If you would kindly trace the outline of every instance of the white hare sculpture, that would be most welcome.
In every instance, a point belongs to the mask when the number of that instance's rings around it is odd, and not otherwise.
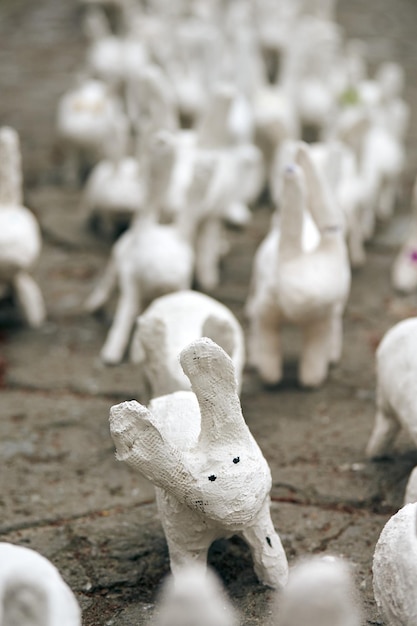
[[[94,167],[89,176],[82,194],[81,203],[83,211],[89,219],[93,218],[99,222],[100,230],[109,235],[114,235],[115,227],[127,225],[136,214],[143,209],[145,191],[144,168],[138,158],[128,155],[128,136],[127,119],[115,118],[111,135],[107,141],[109,145],[107,150],[108,158],[100,160]]]
[[[260,581],[272,587],[280,587],[286,583],[288,564],[280,539],[274,529],[269,510],[271,481],[270,469],[242,416],[233,364],[226,352],[208,338],[200,338],[181,351],[180,360],[184,371],[190,380],[194,393],[182,391],[155,399],[149,404],[149,410],[135,401],[126,402],[113,406],[110,411],[110,428],[117,452],[117,457],[145,475],[156,487],[158,507],[168,543],[172,573],[176,575],[181,567],[191,559],[205,564],[209,547],[215,539],[239,534],[249,544],[253,557],[255,571]]]
[[[249,360],[257,368],[263,381],[268,384],[276,384],[282,379],[281,325],[291,323],[300,327],[303,334],[303,342],[299,374],[300,383],[307,386],[318,386],[326,379],[329,363],[338,361],[341,355],[342,343],[342,317],[350,287],[350,269],[339,209],[331,202],[326,185],[310,155],[308,148],[305,144],[300,147],[297,158],[303,169],[294,164],[289,166],[284,173],[280,231],[277,249],[271,251],[267,266],[268,273],[257,264],[252,281],[252,291],[248,312],[250,320],[249,349]],[[320,241],[313,250],[305,251],[302,237],[307,201],[320,233]],[[307,184],[308,196],[305,188],[303,170]]]
[[[131,347],[131,360],[142,365],[144,374],[149,385],[151,398],[163,395],[180,390],[189,390],[191,386],[179,363],[178,356],[182,349],[192,341],[204,336],[211,338],[227,352],[233,361],[240,391],[245,355],[243,331],[237,319],[227,307],[210,296],[195,291],[185,290],[163,296],[154,300],[144,313],[138,317]]]
[[[376,356],[377,392],[377,409],[373,431],[367,445],[366,452],[368,457],[380,457],[389,451],[399,430],[403,427],[411,438],[413,442],[417,447],[417,403],[415,389],[415,383],[417,375],[417,317],[402,320],[387,332],[378,347]]]
[[[128,32],[122,35],[112,35],[108,21],[102,7],[95,6],[89,8],[84,20],[84,31],[89,41],[89,45],[86,56],[86,64],[90,74],[110,85],[119,86],[123,85],[130,79],[137,78],[139,71],[148,61],[147,51],[140,38],[133,32]],[[131,19],[126,25],[128,31],[134,27],[135,20]]]
[[[98,80],[87,79],[63,94],[58,104],[56,127],[58,138],[66,154],[66,161],[64,167],[64,176],[67,183],[78,183],[82,166],[91,164],[106,155],[106,149],[109,135],[113,128],[115,119],[124,117],[121,101],[111,91],[106,84]]]
[[[41,250],[41,235],[37,220],[32,213],[22,205],[22,184],[21,161],[18,135],[14,129],[4,126],[0,130],[0,294],[6,293],[11,288],[17,299],[27,323],[32,327],[39,327],[45,319],[45,307],[41,292],[30,272],[38,258]]]
[[[131,228],[122,235],[113,247],[110,260],[103,276],[86,303],[87,309],[92,312],[102,308],[118,285],[120,293],[114,320],[101,353],[104,363],[115,364],[121,361],[125,352],[136,317],[153,299],[167,293],[190,288],[193,274],[194,255],[188,239],[175,224],[158,224],[158,211],[169,180],[173,159],[173,142],[169,133],[162,132],[155,135],[150,150],[150,174],[147,211],[137,217]]]
[[[417,536],[416,532],[417,520],[417,503],[409,503],[402,508],[388,520],[381,533],[376,546],[373,559],[373,587],[375,599],[387,626],[412,626],[417,623],[417,604],[415,590],[415,583],[417,575]]]
[[[11,625],[40,626],[81,626],[81,612],[76,599],[71,590],[62,578],[55,566],[47,559],[35,551],[28,548],[8,543],[0,543],[0,623],[5,626]]]

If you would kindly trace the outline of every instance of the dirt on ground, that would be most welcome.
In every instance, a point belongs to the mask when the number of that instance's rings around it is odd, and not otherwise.
[[[40,551],[55,564],[80,600],[84,626],[137,626],[150,620],[159,584],[169,570],[168,554],[154,499],[153,488],[136,473],[115,460],[108,424],[109,406],[125,399],[142,398],[139,369],[126,361],[118,367],[104,367],[98,356],[111,320],[112,307],[99,317],[85,314],[83,304],[108,259],[110,244],[88,229],[79,208],[80,191],[61,184],[62,154],[55,138],[56,103],[82,66],[85,49],[77,4],[63,0],[1,0],[0,9],[0,123],[15,127],[21,136],[25,184],[25,201],[40,221],[44,248],[35,274],[46,301],[48,320],[40,330],[26,329],[11,300],[0,302],[0,461],[0,540],[22,544]],[[272,469],[272,516],[291,563],[300,556],[323,553],[342,555],[352,563],[363,607],[363,624],[383,624],[373,600],[371,567],[374,547],[384,523],[402,504],[405,485],[412,468],[417,464],[417,452],[405,435],[400,436],[391,456],[377,462],[367,461],[364,452],[372,427],[375,409],[374,352],[383,334],[400,319],[417,314],[417,295],[403,297],[394,292],[389,281],[393,258],[407,229],[411,186],[416,171],[417,123],[413,110],[417,102],[417,4],[412,0],[339,0],[338,19],[348,37],[360,37],[368,44],[371,71],[378,62],[392,59],[401,63],[406,71],[406,97],[413,113],[407,140],[408,159],[396,215],[389,224],[380,224],[367,250],[367,265],[353,273],[352,289],[345,317],[345,341],[342,362],[331,370],[328,381],[317,391],[305,391],[296,384],[297,335],[291,331],[284,336],[286,363],[284,383],[266,391],[253,371],[245,369],[242,398],[243,414]],[[214,543],[208,560],[219,574],[247,626],[265,623],[270,617],[274,592],[257,583],[248,547],[238,538]],[[234,311],[246,329],[244,310],[253,256],[268,227],[272,208],[264,204],[254,207],[252,224],[243,231],[230,231],[231,250],[222,266],[221,284],[212,294]]]

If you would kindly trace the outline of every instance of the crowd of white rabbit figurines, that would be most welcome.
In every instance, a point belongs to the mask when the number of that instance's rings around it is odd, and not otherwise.
[[[240,402],[243,366],[251,364],[265,385],[277,385],[283,377],[282,330],[287,324],[298,327],[302,337],[297,379],[302,387],[318,387],[326,381],[329,366],[342,358],[344,312],[350,293],[351,270],[366,263],[365,243],[372,238],[377,220],[389,220],[394,211],[405,166],[405,140],[410,112],[403,98],[403,68],[387,59],[370,78],[364,41],[346,39],[335,19],[336,0],[146,0],[84,1],[82,17],[86,43],[85,63],[77,79],[57,104],[57,132],[66,159],[61,172],[65,184],[80,184],[84,223],[93,222],[99,237],[116,239],[106,268],[86,302],[86,314],[104,307],[115,290],[119,294],[114,317],[100,356],[104,363],[116,365],[126,358],[143,366],[148,397],[111,406],[110,429],[118,459],[131,465],[155,485],[159,513],[168,544],[172,576],[163,589],[155,622],[162,626],[236,624],[239,620],[212,573],[205,570],[208,549],[215,539],[238,534],[249,544],[258,581],[278,590],[275,615],[280,626],[359,626],[361,613],[348,563],[337,557],[307,558],[291,569],[270,515],[271,470],[243,418]],[[19,138],[11,127],[0,129],[0,294],[12,290],[29,326],[38,328],[48,316],[42,292],[30,273],[41,252],[41,231],[32,212],[23,206]],[[385,454],[402,426],[417,445],[417,317],[398,323],[385,336],[377,351],[377,402],[375,424],[366,452],[370,459]],[[20,615],[31,614],[30,624],[80,625],[78,603],[53,566],[29,549],[0,543],[1,624],[18,624]],[[387,625],[417,624],[414,578],[417,573],[417,470],[411,474],[402,509],[385,525],[375,550],[373,572],[375,599]],[[266,193],[272,201],[271,227],[255,254],[245,309],[248,322],[247,338],[235,314],[209,294],[221,280],[221,260],[229,248],[227,224],[243,229],[252,218],[252,208]],[[416,183],[409,234],[392,267],[392,286],[407,293],[417,289],[417,187]]]

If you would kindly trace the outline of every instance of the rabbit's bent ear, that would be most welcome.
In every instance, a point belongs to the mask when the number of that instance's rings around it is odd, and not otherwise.
[[[308,144],[300,142],[296,156],[296,162],[300,165],[304,172],[307,184],[310,211],[320,231],[335,227],[341,226],[341,214],[331,194],[328,183],[314,161]]]
[[[189,378],[200,407],[201,421],[201,429],[198,443],[203,446],[211,446],[219,443],[236,442],[237,436],[241,442],[249,443],[251,436],[243,417],[237,389],[237,384],[233,362],[224,350],[209,338],[203,337],[193,342],[180,353],[180,361],[184,372]]]
[[[182,480],[189,474],[188,470],[185,466],[183,456],[178,448],[174,446],[164,439],[159,430],[154,415],[145,407],[134,400],[123,402],[110,408],[110,432],[116,447],[116,459],[126,462],[135,469],[139,471],[155,485],[174,493],[176,489],[176,477],[180,476]]]
[[[230,391],[234,391],[236,386],[234,366],[230,357],[224,349],[208,337],[203,337],[196,340],[183,349],[180,355],[180,362],[184,372],[190,380],[192,387],[196,394],[199,389],[208,389],[217,383],[221,383],[230,387]]]

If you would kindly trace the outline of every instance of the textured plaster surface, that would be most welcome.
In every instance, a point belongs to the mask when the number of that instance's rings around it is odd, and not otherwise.
[[[50,558],[77,595],[83,609],[83,625],[139,626],[147,621],[153,609],[157,590],[169,567],[168,553],[151,486],[136,473],[114,459],[114,449],[108,431],[108,410],[113,403],[140,397],[137,371],[126,362],[114,369],[102,366],[98,356],[110,323],[110,310],[98,318],[83,313],[82,304],[105,265],[109,247],[85,229],[78,211],[79,192],[60,186],[60,153],[54,142],[55,105],[82,61],[83,47],[76,4],[57,0],[5,0],[0,6],[0,119],[20,132],[25,182],[25,205],[33,209],[40,222],[43,236],[43,251],[34,275],[44,294],[49,320],[41,330],[29,330],[16,319],[15,307],[3,300],[0,304],[0,463],[0,539],[30,546]],[[384,624],[373,601],[371,575],[373,549],[385,522],[401,506],[408,475],[417,462],[415,447],[402,432],[389,457],[375,463],[365,459],[365,448],[374,420],[374,350],[386,330],[405,317],[417,314],[417,294],[405,297],[395,294],[390,285],[390,268],[407,223],[407,206],[417,165],[417,116],[413,113],[407,141],[408,159],[401,206],[389,227],[380,227],[368,250],[366,267],[354,273],[346,317],[343,359],[320,391],[301,391],[296,384],[296,359],[299,337],[291,331],[284,336],[286,358],[284,382],[276,389],[265,391],[253,371],[244,372],[242,403],[245,418],[271,467],[273,483],[271,515],[291,562],[304,554],[335,553],[353,561],[355,577],[364,606],[364,624]],[[367,2],[339,0],[338,18],[350,35],[362,37],[369,43],[371,63],[392,58],[404,64],[408,84],[406,95],[413,109],[417,108],[417,5],[409,0],[374,0]],[[213,544],[208,559],[223,579],[235,605],[242,611],[244,625],[264,624],[272,609],[273,592],[257,584],[248,548],[239,538]],[[265,207],[258,207],[247,233],[231,232],[232,248],[222,267],[222,282],[213,295],[230,307],[244,325],[243,311],[254,250],[268,229],[270,211]]]

